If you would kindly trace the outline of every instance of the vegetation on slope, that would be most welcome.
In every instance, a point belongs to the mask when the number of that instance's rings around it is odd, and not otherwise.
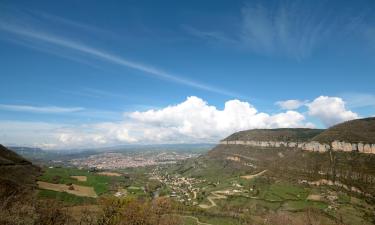
[[[2,145],[0,143],[0,166],[3,165],[7,165],[26,164],[31,164],[31,163],[16,153],[8,149]]]
[[[330,143],[335,140],[348,142],[351,143],[363,142],[364,143],[375,143],[375,117],[368,118],[347,121],[336,125],[326,130],[312,139],[322,143]]]
[[[320,129],[298,128],[280,128],[278,129],[256,129],[237,132],[224,139],[225,141],[238,140],[243,140],[266,141],[282,141],[295,142],[300,141],[300,142],[304,141],[308,141],[325,130]]]
[[[31,191],[36,187],[36,178],[40,173],[40,169],[32,164],[28,161],[22,157],[10,150],[1,145],[0,146],[0,196],[6,196],[12,193],[15,193],[26,190]]]

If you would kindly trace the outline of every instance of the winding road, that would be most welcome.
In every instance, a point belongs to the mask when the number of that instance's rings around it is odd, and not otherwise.
[[[222,190],[220,191],[214,191],[209,194],[211,195],[207,197],[207,199],[210,203],[210,205],[206,204],[201,204],[198,206],[204,209],[208,209],[217,206],[216,202],[214,200],[222,199],[226,199],[227,197],[227,195],[229,195],[233,194],[233,192],[229,190]],[[266,170],[264,170],[256,174],[250,175],[242,176],[240,177],[246,179],[250,180],[262,175],[263,174],[268,171]]]

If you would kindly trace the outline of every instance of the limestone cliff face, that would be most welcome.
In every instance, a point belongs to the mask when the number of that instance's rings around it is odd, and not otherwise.
[[[371,154],[375,154],[375,144],[365,143],[350,143],[342,141],[336,141],[338,140],[333,141],[330,145],[328,144],[320,143],[316,141],[302,142],[294,142],[272,141],[261,141],[245,140],[247,141],[241,140],[224,140],[220,142],[220,144],[229,145],[244,145],[260,147],[282,147],[295,148],[308,151],[323,152],[330,151],[328,150],[337,151],[351,152],[353,151],[363,153]]]

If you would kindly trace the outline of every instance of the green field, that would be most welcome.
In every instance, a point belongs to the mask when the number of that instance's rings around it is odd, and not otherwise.
[[[79,169],[73,168],[45,168],[43,175],[38,178],[41,181],[52,183],[61,184],[71,184],[69,183],[85,186],[93,187],[98,196],[109,193],[117,191],[118,187],[122,186],[125,181],[125,177],[115,177],[105,176]],[[87,197],[78,196],[64,192],[60,192],[49,190],[38,190],[38,196],[42,198],[49,198],[56,199],[65,203],[78,205],[81,204],[95,203],[95,199]],[[70,176],[86,176],[88,181],[80,181]]]

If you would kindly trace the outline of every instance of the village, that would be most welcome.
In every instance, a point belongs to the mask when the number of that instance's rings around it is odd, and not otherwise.
[[[154,179],[157,180],[171,189],[170,197],[175,198],[180,202],[184,203],[187,205],[198,205],[197,198],[198,194],[201,190],[197,185],[205,182],[207,180],[193,178],[189,178],[181,176],[177,174],[172,175],[165,171],[163,171],[157,166],[151,173],[150,179]]]

